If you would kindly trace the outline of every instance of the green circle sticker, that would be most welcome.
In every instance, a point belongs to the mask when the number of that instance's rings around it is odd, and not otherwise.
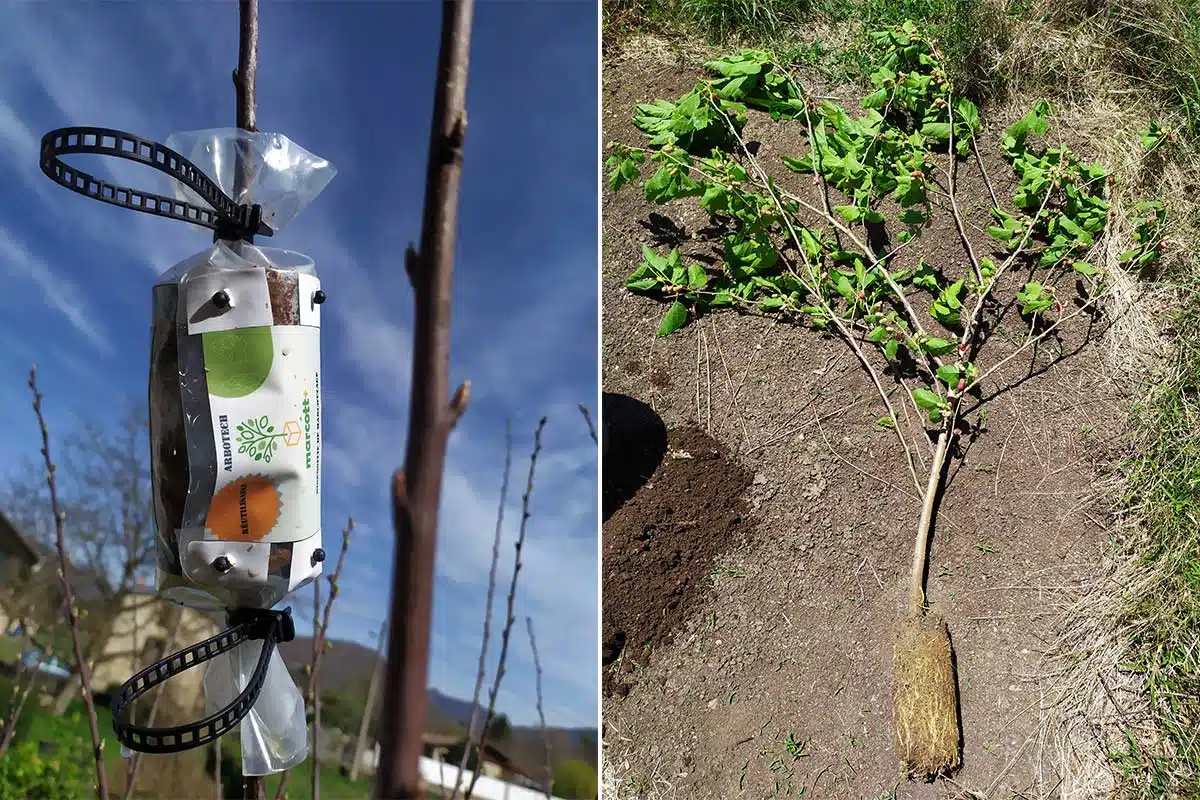
[[[273,363],[274,347],[270,326],[263,326],[221,331],[202,333],[202,344],[208,391],[210,395],[225,398],[238,398],[247,396],[261,387],[267,380]]]

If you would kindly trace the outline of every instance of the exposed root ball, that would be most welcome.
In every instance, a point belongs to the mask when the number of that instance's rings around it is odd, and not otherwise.
[[[957,691],[948,628],[939,615],[911,614],[901,623],[894,649],[893,722],[895,750],[908,777],[931,779],[951,773],[960,763],[960,738]]]

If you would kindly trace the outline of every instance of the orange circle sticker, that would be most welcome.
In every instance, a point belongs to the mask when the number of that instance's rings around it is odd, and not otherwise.
[[[205,525],[217,539],[224,541],[260,541],[276,526],[282,503],[278,489],[272,481],[260,475],[248,475],[231,482],[216,493],[210,506]]]

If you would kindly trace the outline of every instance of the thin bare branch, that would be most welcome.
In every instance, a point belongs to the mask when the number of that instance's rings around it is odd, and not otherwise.
[[[585,404],[580,403],[578,407],[584,419],[593,442],[598,444],[598,440],[596,428],[592,420],[589,409]]]
[[[539,723],[543,738],[543,744],[546,774],[545,778],[544,791],[547,800],[552,798],[553,775],[551,743],[544,714],[542,684],[542,672],[532,618],[527,615],[526,624],[535,669],[536,691],[536,705],[539,717]]]
[[[321,605],[320,578],[314,580],[312,661],[309,666],[306,699],[309,705],[309,715],[311,730],[311,782],[310,789],[312,800],[320,800],[319,783],[320,703],[319,674],[326,647],[326,638],[334,602],[340,592],[340,577],[351,538],[355,528],[355,520],[350,516],[343,530],[339,554],[333,571],[328,578],[330,587],[326,596],[323,611]],[[285,771],[281,776],[274,800],[285,800],[290,771]]]
[[[99,732],[92,689],[89,664],[85,658],[81,638],[78,610],[75,603],[74,591],[68,576],[70,562],[67,556],[64,531],[65,515],[60,508],[55,474],[56,468],[51,455],[49,433],[42,407],[43,398],[37,386],[36,365],[30,369],[28,385],[33,395],[33,407],[41,434],[42,446],[41,450],[46,470],[46,479],[55,526],[55,541],[59,564],[58,572],[70,627],[73,650],[88,720],[89,732],[92,741],[97,781],[96,789],[98,800],[108,800],[108,786],[103,757],[103,741]]]
[[[126,776],[126,788],[122,800],[133,800],[139,771],[143,761],[144,752],[136,751],[128,764]],[[166,686],[160,686],[157,690],[149,711],[145,725],[149,728],[153,728],[166,690]],[[174,652],[184,621],[182,613],[177,618],[173,626],[168,640],[164,647],[161,655]]]
[[[475,685],[472,700],[472,708],[468,728],[468,738],[472,735],[478,725],[480,708],[479,701],[486,675],[486,659],[489,645],[496,580],[496,575],[499,558],[504,516],[511,473],[512,449],[511,420],[507,420],[505,431],[505,455],[489,573],[483,628]],[[455,800],[461,788],[470,753],[470,747],[464,749],[454,787],[449,800]]]
[[[519,575],[522,567],[521,554],[525,539],[528,520],[532,517],[529,509],[533,491],[537,459],[542,447],[542,434],[548,418],[542,417],[535,431],[525,491],[522,500],[522,515],[515,544],[514,564],[507,599],[507,612],[505,625],[501,637],[501,646],[495,675],[490,689],[487,713],[484,723],[478,732],[475,749],[479,760],[481,760],[495,716],[495,707],[503,678],[506,672],[506,665],[512,627],[515,622],[515,601]],[[482,770],[475,769],[464,797],[470,800]],[[476,732],[468,731],[469,735],[476,736]]]

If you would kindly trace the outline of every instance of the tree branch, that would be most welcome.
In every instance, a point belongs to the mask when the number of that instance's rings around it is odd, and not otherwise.
[[[472,701],[471,713],[468,726],[468,741],[477,727],[480,708],[479,701],[486,675],[486,659],[489,645],[496,577],[504,517],[511,471],[512,442],[511,419],[506,422],[505,437],[505,454],[501,489],[494,534],[491,561],[489,571],[483,628],[477,672]],[[461,758],[459,769],[451,795],[450,800],[456,799],[462,784],[472,748],[465,747]]]
[[[99,800],[108,800],[108,786],[103,759],[103,741],[99,733],[94,700],[92,695],[90,669],[83,653],[78,615],[73,590],[67,577],[69,562],[66,551],[64,531],[65,514],[60,510],[55,475],[56,468],[51,455],[48,427],[42,409],[42,396],[38,388],[36,378],[36,365],[30,369],[28,385],[33,395],[33,407],[41,433],[42,445],[41,451],[46,469],[46,479],[55,526],[55,541],[59,563],[59,576],[70,626],[72,643],[92,742],[97,780],[96,790]]]
[[[409,249],[405,264],[415,295],[413,362],[405,466],[393,476],[392,495],[395,548],[379,771],[374,796],[388,800],[422,796],[419,763],[427,701],[427,676],[438,513],[448,434],[466,408],[469,391],[465,383],[447,404],[452,284],[463,147],[466,131],[466,91],[474,0],[444,1],[436,87],[428,157],[420,250]]]
[[[502,680],[505,674],[508,650],[512,628],[515,622],[514,608],[519,575],[522,565],[521,554],[526,534],[527,523],[531,515],[529,509],[534,486],[534,479],[537,459],[542,447],[541,437],[548,418],[542,417],[535,430],[533,450],[531,454],[525,492],[522,499],[522,514],[515,546],[514,565],[507,597],[507,618],[501,637],[501,645],[496,673],[489,694],[489,702],[484,724],[479,730],[476,747],[477,761],[481,762],[495,714],[495,707]],[[464,797],[470,800],[482,770],[477,766],[473,773]],[[468,731],[469,737],[476,734],[472,731]]]
[[[580,403],[578,407],[584,419],[588,429],[590,436],[594,443],[598,443],[597,431],[591,417],[588,407],[584,404]]]
[[[319,672],[325,650],[326,637],[334,601],[340,592],[340,576],[351,537],[355,528],[354,518],[349,517],[342,533],[342,540],[337,561],[333,572],[328,578],[330,589],[322,612],[320,605],[319,577],[314,583],[312,662],[308,670],[307,700],[310,710],[310,721],[312,733],[311,800],[320,800],[319,783],[319,761],[318,756],[320,721],[320,705]],[[291,771],[285,771],[281,776],[274,800],[285,800],[287,782]]]
[[[543,675],[533,626],[532,617],[526,616],[526,625],[535,669],[536,691],[536,705],[539,717],[539,722],[543,738],[546,774],[544,792],[547,800],[552,799],[553,775],[551,742],[545,719],[543,702],[542,681]]]
[[[137,779],[144,753],[138,750],[133,755],[127,769],[125,793],[122,800],[133,800]],[[154,727],[160,704],[166,692],[164,686],[159,686],[152,702],[145,725],[150,728]],[[164,646],[162,653],[164,655],[174,652],[177,641],[183,625],[183,618],[181,614],[174,623],[168,642]]]

